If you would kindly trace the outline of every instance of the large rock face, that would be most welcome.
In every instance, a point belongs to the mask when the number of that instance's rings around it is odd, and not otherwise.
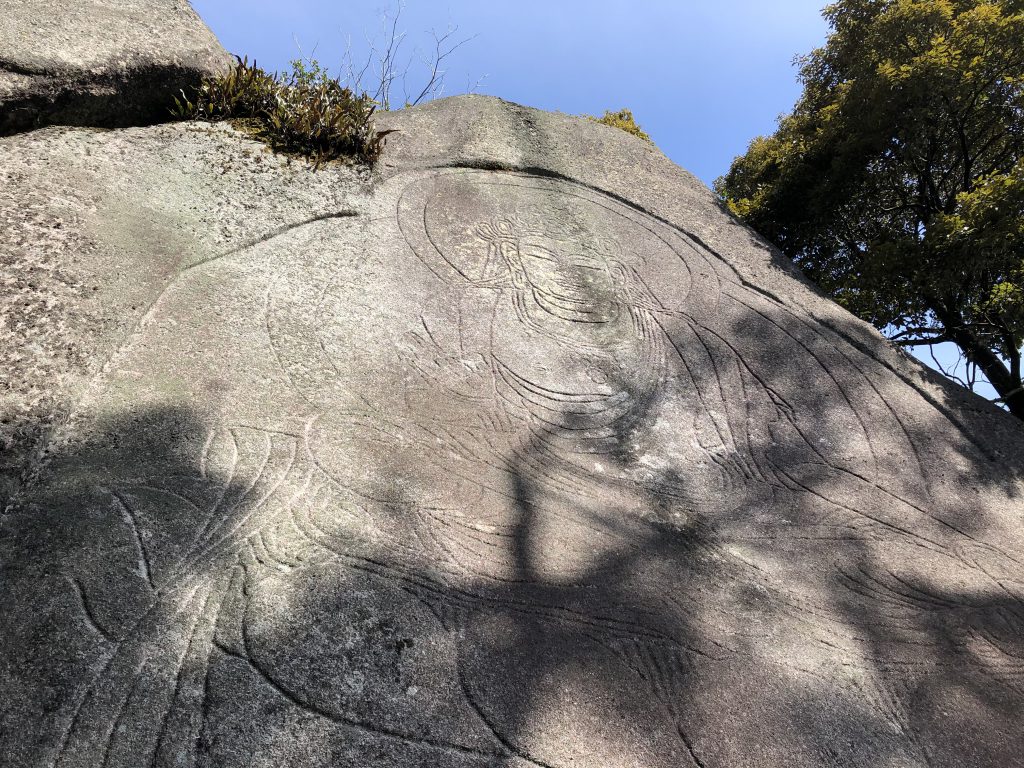
[[[123,126],[166,121],[171,97],[181,88],[199,84],[201,77],[221,71],[233,61],[184,0],[6,0],[0,19],[0,135],[48,124]]]
[[[1024,701],[1024,551],[1020,427],[1012,418],[932,375],[799,280],[792,268],[719,209],[709,191],[646,144],[608,127],[482,97],[459,97],[380,117],[380,127],[396,129],[375,174],[283,161],[226,126],[178,125],[106,131],[54,127],[0,141],[3,283],[7,504],[0,542],[0,764],[14,766],[615,766],[1024,766],[1019,708]]]

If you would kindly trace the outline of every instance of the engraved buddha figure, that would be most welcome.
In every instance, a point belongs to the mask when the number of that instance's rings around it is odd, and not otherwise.
[[[481,269],[481,284],[506,288],[501,292],[511,299],[512,307],[500,299],[493,314],[491,351],[495,359],[500,388],[521,400],[547,435],[545,441],[571,439],[574,452],[598,453],[610,450],[636,409],[638,402],[653,393],[663,381],[665,366],[663,340],[650,311],[657,305],[635,274],[616,259],[617,244],[611,240],[528,228],[515,220],[504,219],[477,227],[477,235],[487,243],[488,252]]]
[[[596,238],[574,238],[566,234],[554,234],[528,229],[515,221],[501,220],[478,227],[477,234],[488,243],[488,255],[483,267],[485,275],[494,276],[497,269],[511,280],[517,316],[532,329],[545,333],[568,336],[578,341],[604,345],[612,339],[607,338],[617,323],[630,317],[624,289],[625,270],[615,259],[616,243]]]
[[[513,281],[520,290],[528,287],[537,306],[551,315],[569,322],[586,323],[604,323],[616,321],[622,308],[616,300],[615,282],[605,255],[593,245],[581,244],[574,248],[564,241],[540,234],[528,233],[519,240],[517,249],[510,249],[509,257],[513,268]]]

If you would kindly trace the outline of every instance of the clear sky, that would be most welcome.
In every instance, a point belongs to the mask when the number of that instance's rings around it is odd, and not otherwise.
[[[446,60],[445,95],[473,90],[545,110],[602,115],[606,109],[630,108],[638,122],[668,157],[710,185],[756,135],[773,132],[777,116],[791,109],[800,92],[793,60],[823,43],[828,29],[819,11],[828,0],[632,0],[475,0],[404,0],[396,29],[406,35],[398,56],[401,64],[411,63],[407,79],[412,92],[426,79],[426,68],[418,57],[430,57],[434,44],[433,31],[442,35],[451,24],[459,27],[452,40],[468,40]],[[349,43],[353,62],[364,63],[370,58],[368,39],[382,44],[385,13],[393,17],[400,0],[191,0],[195,8],[229,51],[253,59],[265,69],[283,71],[298,54],[313,55],[333,73],[341,73]],[[947,367],[957,358],[953,346],[935,351]],[[919,349],[921,359],[932,365],[927,348]],[[978,390],[992,398],[991,387]]]

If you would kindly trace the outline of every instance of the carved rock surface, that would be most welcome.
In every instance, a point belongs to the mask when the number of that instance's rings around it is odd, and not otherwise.
[[[181,88],[198,84],[203,76],[223,71],[233,61],[185,0],[5,0],[0,20],[0,135],[52,124],[102,126],[135,125],[166,121],[172,96]]]
[[[632,768],[767,766],[1023,766],[1024,564],[1020,425],[1004,413],[935,376],[801,281],[793,267],[718,208],[711,192],[644,142],[592,122],[471,95],[378,116],[389,142],[375,173],[283,161],[226,126],[176,125],[108,131],[58,127],[0,140],[2,260],[5,374],[6,508],[0,535],[0,764],[14,766],[478,766]]]

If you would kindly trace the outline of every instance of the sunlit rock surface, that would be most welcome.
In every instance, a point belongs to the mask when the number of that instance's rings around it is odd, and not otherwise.
[[[198,84],[202,76],[224,71],[233,61],[185,0],[5,0],[0,15],[0,135],[50,124],[102,126],[135,125],[166,121],[172,97],[181,89]]]
[[[0,764],[14,766],[544,766],[553,768],[791,766],[1021,766],[1024,653],[1021,428],[1012,418],[931,374],[801,281],[791,266],[719,209],[710,191],[647,144],[605,126],[474,95],[378,117],[379,128],[395,130],[375,172],[283,160],[226,126],[174,125],[106,131],[55,127],[0,140],[0,301],[4,518],[0,530]]]

